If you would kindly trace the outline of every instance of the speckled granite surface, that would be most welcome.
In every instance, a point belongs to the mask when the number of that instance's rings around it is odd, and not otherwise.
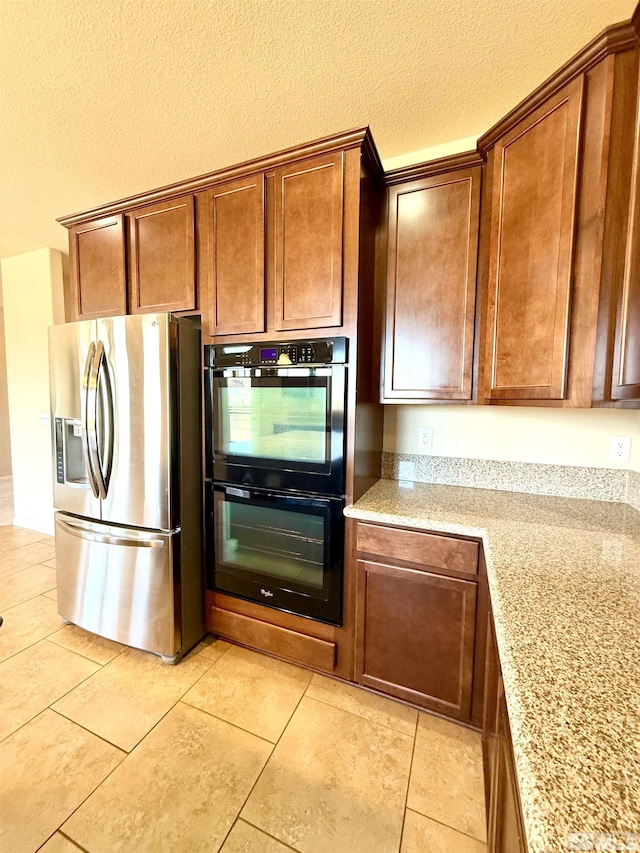
[[[381,480],[344,514],[355,518],[479,537],[483,542],[530,853],[554,853],[567,849],[568,832],[636,832],[640,838],[640,514],[629,505],[418,483],[409,488],[394,480]]]
[[[632,476],[640,477],[636,472],[624,470],[521,462],[512,462],[478,459],[469,459],[431,455],[385,453],[382,459],[382,477],[390,479],[406,478],[418,482],[520,492],[607,501],[626,501]]]

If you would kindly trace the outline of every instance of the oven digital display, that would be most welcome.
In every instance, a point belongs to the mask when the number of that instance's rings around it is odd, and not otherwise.
[[[275,360],[277,357],[277,348],[264,348],[260,350],[260,358],[262,361],[267,360]]]

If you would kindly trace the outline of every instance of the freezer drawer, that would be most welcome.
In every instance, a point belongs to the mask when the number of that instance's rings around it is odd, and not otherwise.
[[[174,555],[180,533],[163,534],[92,522],[60,513],[55,513],[56,561],[58,584],[58,610],[62,618],[94,633],[121,643],[159,654],[169,660],[181,651],[181,629],[176,596],[180,590],[173,577]]]

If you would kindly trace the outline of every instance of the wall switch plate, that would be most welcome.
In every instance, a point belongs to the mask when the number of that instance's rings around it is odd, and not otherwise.
[[[610,443],[609,460],[617,462],[629,462],[630,458],[631,438],[627,437],[613,436]]]
[[[40,425],[43,426],[50,426],[50,413],[40,413],[39,419],[40,421]]]
[[[433,432],[432,428],[419,428],[418,433],[418,449],[421,451],[426,451],[430,452],[432,450],[433,442]]]

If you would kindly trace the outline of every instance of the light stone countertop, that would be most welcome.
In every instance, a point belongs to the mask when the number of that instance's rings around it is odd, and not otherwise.
[[[344,513],[352,518],[480,538],[483,544],[528,843],[529,853],[558,853],[567,849],[568,832],[636,832],[640,843],[640,513],[623,504],[419,483],[403,485],[402,481],[381,480]]]

